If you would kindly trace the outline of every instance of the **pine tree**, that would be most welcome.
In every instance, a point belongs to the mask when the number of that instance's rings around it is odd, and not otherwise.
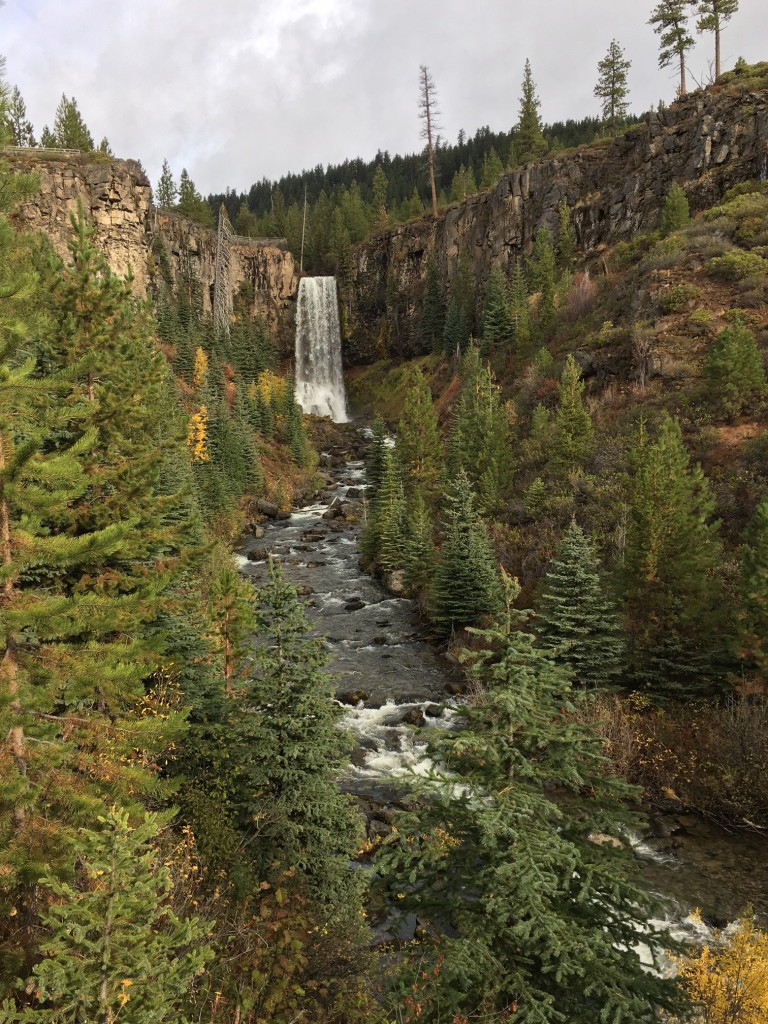
[[[70,99],[63,94],[56,111],[52,133],[55,139],[56,148],[74,149],[89,153],[94,151],[94,143],[93,138],[84,121],[74,98]]]
[[[404,564],[406,584],[412,592],[419,593],[424,604],[429,602],[429,590],[433,577],[436,558],[436,552],[432,537],[432,520],[423,493],[417,488],[408,501],[405,528],[405,549]]]
[[[437,628],[445,635],[457,629],[476,624],[482,616],[494,614],[499,609],[500,591],[497,565],[486,529],[476,510],[474,498],[468,475],[460,469],[446,493],[446,508],[443,526],[443,539],[434,576],[430,615]]]
[[[758,505],[744,541],[741,556],[740,586],[738,595],[737,632],[735,643],[736,656],[750,675],[756,674],[763,681],[768,680],[768,499],[763,499]]]
[[[174,180],[168,160],[164,159],[161,173],[155,195],[155,201],[158,208],[169,210],[175,206],[179,192],[179,190]]]
[[[560,274],[572,271],[576,252],[576,238],[571,209],[564,197],[558,207],[559,225],[556,262]]]
[[[627,76],[632,63],[624,57],[624,51],[616,40],[612,40],[606,55],[598,64],[599,78],[593,94],[600,100],[603,123],[615,139],[620,127],[625,123],[629,104],[627,100],[628,93]]]
[[[414,809],[397,815],[396,828],[377,859],[376,869],[386,887],[397,894],[398,911],[430,921],[429,935],[403,947],[403,961],[392,1001],[426,1024],[463,1020],[519,1020],[525,1024],[591,1024],[598,1020],[654,1024],[659,1008],[671,1009],[676,1003],[674,982],[646,969],[636,945],[638,933],[658,964],[670,937],[651,923],[656,911],[625,838],[629,829],[637,829],[639,792],[605,771],[600,739],[573,719],[568,676],[523,628],[524,616],[512,608],[519,589],[505,576],[505,610],[498,626],[476,632],[484,648],[471,657],[471,675],[478,687],[476,700],[461,707],[464,728],[442,735],[432,743],[433,773],[417,788]]]
[[[445,354],[449,357],[453,357],[464,352],[469,344],[471,336],[468,318],[456,297],[452,294],[448,303],[443,331],[443,346]]]
[[[739,4],[737,0],[698,0],[698,9],[699,18],[696,26],[699,32],[712,32],[715,37],[715,79],[719,78],[721,74],[721,34],[724,24],[737,12]]]
[[[513,332],[515,349],[517,355],[523,358],[528,351],[531,339],[531,326],[527,280],[521,259],[516,259],[509,286],[509,314]]]
[[[766,379],[763,359],[751,330],[739,322],[720,331],[705,360],[703,374],[709,401],[727,417],[732,420],[739,416],[752,403],[766,394]]]
[[[532,75],[530,60],[527,59],[525,64],[519,119],[515,129],[514,142],[514,154],[516,163],[521,164],[537,160],[547,152],[547,145],[539,111],[540,105]]]
[[[27,991],[34,991],[37,1004],[16,1011],[8,1001],[0,1011],[2,1024],[59,1024],[63,1021],[116,1021],[126,1024],[151,1024],[169,1020],[185,1022],[184,1009],[196,980],[214,953],[206,943],[207,925],[196,916],[180,917],[169,902],[173,884],[170,873],[154,846],[162,821],[157,815],[147,814],[139,825],[132,827],[127,813],[114,807],[108,815],[99,818],[100,828],[79,830],[77,841],[78,874],[74,883],[62,881],[49,871],[42,877],[42,888],[50,897],[43,904],[41,953],[45,955],[36,966]]]
[[[689,204],[684,191],[677,183],[673,183],[665,199],[661,214],[660,229],[664,237],[684,227],[690,220]]]
[[[687,93],[686,78],[686,52],[693,46],[694,41],[688,30],[687,19],[687,8],[697,0],[662,0],[654,9],[649,22],[660,37],[661,48],[659,59],[659,68],[665,68],[674,62],[678,62],[680,77],[679,94],[682,98]]]
[[[271,565],[269,583],[259,591],[256,612],[256,641],[250,678],[243,684],[237,719],[234,723],[242,766],[242,822],[247,829],[258,822],[260,834],[255,841],[262,857],[261,877],[296,867],[325,908],[341,918],[348,910],[360,885],[349,863],[359,831],[350,799],[337,788],[337,777],[345,762],[348,744],[337,723],[342,712],[334,701],[331,678],[323,671],[329,660],[323,641],[313,637],[295,588],[288,584],[277,567]]]
[[[477,494],[479,505],[485,514],[492,515],[502,508],[511,484],[512,468],[512,445],[508,411],[502,402],[500,390],[489,368],[480,364],[476,350],[468,350],[463,368],[464,379],[451,440],[451,473],[461,470],[465,472]]]
[[[485,304],[483,323],[483,341],[490,351],[494,351],[497,347],[508,348],[511,344],[513,333],[513,327],[509,312],[509,297],[507,283],[503,273],[500,269],[494,267],[489,277],[486,289]]]
[[[18,87],[14,85],[8,104],[6,118],[10,136],[10,144],[19,147],[32,147],[36,145],[33,126],[27,118],[26,106]]]
[[[711,520],[715,502],[699,465],[691,467],[677,420],[664,419],[655,440],[650,439],[643,425],[634,452],[635,469],[630,486],[626,539],[620,576],[630,675],[636,685],[644,686],[662,697],[703,697],[720,684],[717,660],[720,654],[719,617],[721,552],[716,523]]]
[[[183,167],[180,177],[178,191],[178,212],[184,216],[201,224],[206,227],[213,227],[214,219],[210,206],[202,197],[189,175],[187,170]]]
[[[404,398],[403,413],[398,426],[397,450],[405,475],[408,491],[415,487],[422,491],[428,504],[433,503],[438,494],[439,484],[444,472],[444,461],[437,417],[433,404],[430,387],[418,366],[413,372],[411,384]]]
[[[431,254],[427,263],[425,289],[420,322],[420,329],[422,346],[434,352],[438,352],[442,349],[445,314],[445,301],[438,273],[436,258]]]
[[[372,182],[372,224],[378,230],[386,227],[388,223],[388,198],[389,184],[385,173],[380,163],[377,163]]]
[[[555,417],[554,455],[562,465],[571,468],[583,462],[592,451],[594,430],[590,415],[584,404],[583,395],[585,386],[581,376],[581,369],[569,353],[558,386],[559,402]]]
[[[383,453],[380,481],[370,507],[366,545],[380,571],[384,573],[394,572],[402,568],[404,563],[405,513],[405,499],[402,470],[397,452],[391,447],[387,447]]]
[[[546,337],[555,318],[556,260],[553,239],[550,231],[546,228],[540,228],[536,233],[532,252],[528,262],[528,271],[532,292],[538,292],[538,301],[536,307],[536,325],[539,334]]]
[[[421,136],[424,140],[429,174],[429,178],[432,201],[432,211],[433,217],[437,217],[438,213],[436,183],[435,162],[436,137],[440,127],[438,122],[440,114],[437,104],[436,88],[429,68],[421,64],[419,74],[420,95],[419,102],[419,117],[423,124],[421,131]]]
[[[504,166],[495,149],[492,145],[489,151],[484,154],[483,161],[481,179],[481,188],[485,189],[495,185],[504,172]]]
[[[159,494],[160,474],[166,467],[166,430],[175,438],[176,427],[163,359],[151,349],[144,312],[136,309],[125,284],[112,278],[90,244],[81,219],[71,249],[73,266],[56,266],[37,302],[49,306],[43,369],[30,358],[18,358],[19,321],[5,330],[0,405],[0,506],[3,523],[2,670],[8,700],[0,707],[3,773],[0,801],[4,825],[0,835],[0,898],[22,911],[0,933],[4,964],[21,971],[28,953],[28,929],[34,927],[35,887],[46,862],[55,873],[67,864],[77,826],[102,812],[117,798],[130,807],[144,796],[166,791],[156,776],[155,758],[184,731],[180,714],[143,715],[153,674],[161,669],[163,636],[156,620],[176,576],[189,525],[176,495]],[[13,289],[3,288],[3,304],[13,300]]]
[[[377,413],[372,423],[370,444],[365,457],[366,469],[366,477],[369,489],[374,495],[380,484],[383,474],[384,464],[386,453],[390,446],[389,433],[385,422],[381,414]]]
[[[554,660],[568,668],[575,686],[590,688],[614,688],[621,682],[624,647],[616,609],[608,595],[593,544],[573,519],[559,546],[545,576],[536,616],[535,630],[544,645],[553,651]]]

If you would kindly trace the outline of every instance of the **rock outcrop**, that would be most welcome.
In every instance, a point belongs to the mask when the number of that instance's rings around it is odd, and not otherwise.
[[[665,196],[673,181],[683,185],[693,211],[716,203],[728,187],[748,179],[768,176],[768,92],[749,92],[732,84],[692,95],[663,111],[648,115],[644,124],[620,138],[530,164],[503,175],[495,186],[450,208],[436,220],[427,219],[392,229],[356,248],[352,284],[346,291],[350,328],[345,346],[345,363],[367,362],[387,354],[412,355],[420,350],[418,322],[428,259],[433,253],[447,285],[455,274],[461,252],[467,253],[478,281],[484,282],[494,266],[509,272],[515,259],[531,247],[536,230],[546,225],[557,235],[559,201],[565,198],[571,207],[579,248],[586,257],[596,257],[604,247],[657,227]]]
[[[81,203],[87,220],[94,226],[94,242],[104,253],[112,270],[121,275],[132,274],[134,294],[142,298],[153,292],[164,269],[175,280],[192,274],[199,283],[204,312],[211,310],[216,260],[217,233],[173,213],[164,213],[153,208],[150,184],[139,162],[128,160],[101,161],[83,154],[28,149],[14,151],[6,155],[13,170],[35,172],[41,185],[38,193],[16,211],[15,221],[26,230],[44,232],[56,253],[66,260],[68,243],[72,236],[70,217]],[[230,246],[229,287],[233,296],[245,280],[253,285],[252,313],[262,315],[279,338],[283,352],[293,352],[293,311],[299,279],[292,254],[277,247],[239,240]]]

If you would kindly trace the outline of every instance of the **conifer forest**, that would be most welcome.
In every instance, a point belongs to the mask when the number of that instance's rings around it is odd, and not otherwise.
[[[167,157],[157,182],[92,132],[68,81],[48,126],[33,125],[8,52],[0,67],[0,1024],[758,1024],[768,1017],[768,64],[732,58],[726,35],[743,15],[738,0],[648,0],[647,29],[673,95],[652,110],[637,110],[629,88],[634,48],[614,38],[595,68],[577,67],[595,100],[580,119],[544,120],[534,59],[520,66],[513,128],[443,137],[440,76],[413,67],[413,152],[353,158],[206,194]],[[690,55],[697,39],[711,49],[710,75],[700,82]],[[333,288],[299,289],[302,277],[334,278]],[[145,204],[115,193],[120,174]]]

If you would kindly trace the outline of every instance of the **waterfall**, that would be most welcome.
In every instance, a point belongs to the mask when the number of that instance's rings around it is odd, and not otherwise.
[[[342,370],[341,349],[336,283],[333,277],[304,277],[299,284],[295,351],[296,373],[296,398],[305,413],[331,417],[334,422],[348,422],[346,396]]]

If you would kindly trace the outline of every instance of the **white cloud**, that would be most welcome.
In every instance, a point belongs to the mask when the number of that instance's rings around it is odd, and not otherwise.
[[[1,50],[8,58],[8,80],[19,85],[37,131],[52,120],[61,92],[75,97],[96,140],[106,134],[118,155],[140,158],[155,182],[164,156],[178,174],[185,165],[203,193],[231,186],[245,191],[255,180],[358,156],[370,159],[379,148],[408,153],[420,147],[416,114],[418,65],[429,64],[437,84],[445,136],[453,140],[461,127],[472,133],[485,123],[500,131],[515,123],[524,61],[530,57],[546,121],[598,113],[592,93],[596,65],[615,36],[631,60],[632,108],[638,111],[674,95],[675,75],[657,68],[657,40],[647,22],[653,0],[538,0],[535,5],[492,0],[224,0],[138,0],[126,5],[105,5],[99,0],[9,0],[0,13]],[[724,53],[731,64],[740,54],[753,61],[765,56],[765,0],[742,0],[741,9],[724,34]],[[690,66],[696,78],[706,73],[711,46],[708,38],[699,41]]]

